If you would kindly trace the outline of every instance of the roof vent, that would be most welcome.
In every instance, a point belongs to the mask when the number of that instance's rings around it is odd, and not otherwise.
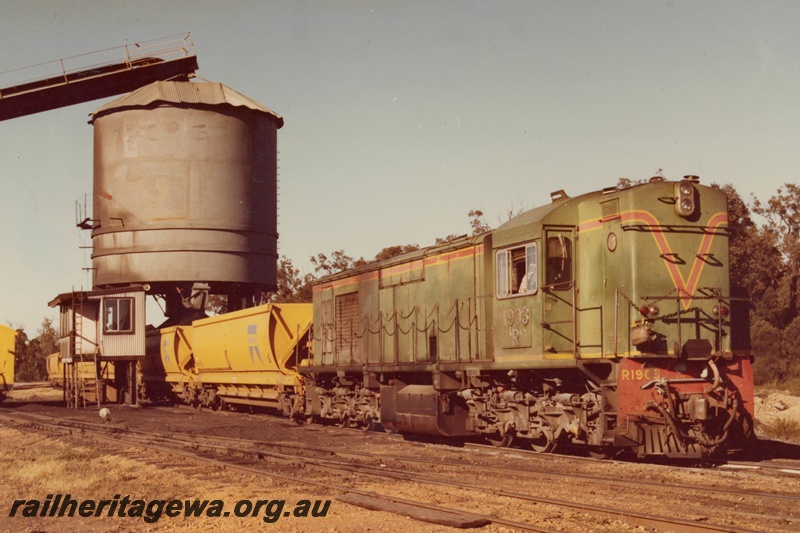
[[[559,191],[551,192],[550,194],[552,202],[554,203],[560,200],[564,200],[569,198],[570,197],[566,194],[564,190],[557,190]]]

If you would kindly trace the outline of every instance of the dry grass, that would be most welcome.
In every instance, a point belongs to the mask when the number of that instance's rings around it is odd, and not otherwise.
[[[47,437],[35,437],[29,434],[23,434],[11,428],[0,428],[0,477],[25,492],[33,494],[71,493],[76,494],[116,494],[121,485],[126,485],[135,480],[138,491],[141,495],[156,494],[163,498],[163,483],[159,483],[159,472],[157,468],[139,463],[118,455],[108,455],[101,450],[82,446],[71,446],[61,441]],[[9,443],[20,443],[10,447]]]
[[[755,391],[756,395],[764,398],[774,391],[784,391],[788,394],[795,396],[800,396],[800,377],[794,377],[781,381],[768,381],[755,387]]]
[[[786,417],[777,417],[772,421],[765,425],[765,429],[770,436],[785,440],[800,440],[800,421]]]

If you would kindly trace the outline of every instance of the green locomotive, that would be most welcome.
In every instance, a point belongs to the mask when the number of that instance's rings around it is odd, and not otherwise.
[[[545,453],[561,443],[583,446],[593,455],[607,456],[625,448],[641,456],[700,457],[743,446],[752,435],[753,389],[745,300],[732,297],[729,282],[727,207],[725,194],[689,176],[676,183],[653,177],[650,182],[624,189],[610,188],[572,198],[561,191],[552,194],[552,203],[521,214],[497,229],[322,278],[315,284],[313,358],[297,369],[306,377],[303,416],[368,427],[377,422],[403,433],[483,437],[500,446],[517,439]]]

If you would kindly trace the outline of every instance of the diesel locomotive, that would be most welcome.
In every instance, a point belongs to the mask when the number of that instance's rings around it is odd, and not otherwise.
[[[229,403],[269,405],[300,421],[333,421],[344,426],[383,427],[403,433],[459,437],[480,436],[499,446],[523,442],[544,453],[562,444],[584,447],[592,456],[610,456],[624,449],[640,456],[704,457],[747,446],[753,435],[753,383],[746,298],[736,297],[730,287],[727,204],[724,192],[701,184],[695,175],[673,182],[658,178],[627,188],[613,187],[575,197],[555,191],[550,204],[524,212],[494,230],[323,277],[313,284],[313,305],[272,304],[150,333],[148,357],[142,364],[142,382],[149,396],[179,395],[185,402],[215,407]]]

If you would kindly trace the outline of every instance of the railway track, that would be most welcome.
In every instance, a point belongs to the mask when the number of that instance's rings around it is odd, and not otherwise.
[[[562,462],[611,463],[621,459],[599,459],[568,452],[562,453],[541,453],[530,449],[514,447],[503,447],[472,441],[459,442],[458,446],[454,447],[445,440],[437,439],[426,440],[416,435],[417,442],[434,443],[441,443],[449,449],[465,449],[482,450],[493,455],[510,456],[522,455],[536,461],[549,462]],[[742,472],[772,476],[780,476],[784,475],[800,477],[800,463],[790,464],[727,460],[699,459],[693,462],[704,467],[735,472]],[[342,427],[338,425],[313,425],[307,427],[312,431],[329,431],[346,433],[352,435],[369,435],[375,438],[404,439],[402,435],[377,431],[368,431],[358,428]],[[666,468],[692,469],[697,467],[688,466],[686,461],[667,464]],[[196,408],[183,405],[178,405],[172,408],[187,412],[196,412]]]
[[[706,498],[723,496],[742,499],[758,499],[759,513],[729,509],[727,515],[742,524],[752,524],[756,518],[776,531],[791,531],[800,527],[800,518],[774,512],[787,504],[795,508],[800,496],[793,494],[773,494],[727,488],[631,479],[610,479],[599,475],[545,471],[539,468],[526,468],[524,490],[507,488],[503,480],[521,472],[518,468],[505,468],[483,464],[498,451],[473,450],[471,461],[479,466],[471,468],[485,479],[482,483],[465,483],[463,474],[458,469],[464,465],[463,459],[433,459],[429,457],[399,455],[395,452],[387,461],[387,454],[329,447],[300,446],[246,439],[173,432],[158,432],[62,419],[25,413],[20,416],[0,416],[4,423],[24,424],[31,427],[64,433],[181,456],[185,459],[204,462],[234,470],[271,477],[293,482],[332,487],[330,482],[308,477],[310,471],[360,480],[368,477],[371,481],[411,484],[433,492],[444,490],[464,492],[484,502],[488,497],[522,505],[547,506],[595,517],[624,521],[629,524],[664,531],[747,531],[748,527],[732,526],[725,520],[714,523],[718,517],[685,519],[622,508],[591,505],[564,498],[546,497],[529,490],[531,486],[547,487],[556,484],[580,484],[583,488],[595,483],[598,491],[608,489],[609,484],[635,491],[650,489],[674,493],[704,494]],[[333,486],[339,492],[441,513],[452,513],[521,530],[547,531],[546,527],[516,520],[437,505],[392,494],[360,489],[364,482],[351,482]],[[280,475],[262,466],[275,463],[296,468],[296,473]],[[509,456],[518,451],[501,451]]]

